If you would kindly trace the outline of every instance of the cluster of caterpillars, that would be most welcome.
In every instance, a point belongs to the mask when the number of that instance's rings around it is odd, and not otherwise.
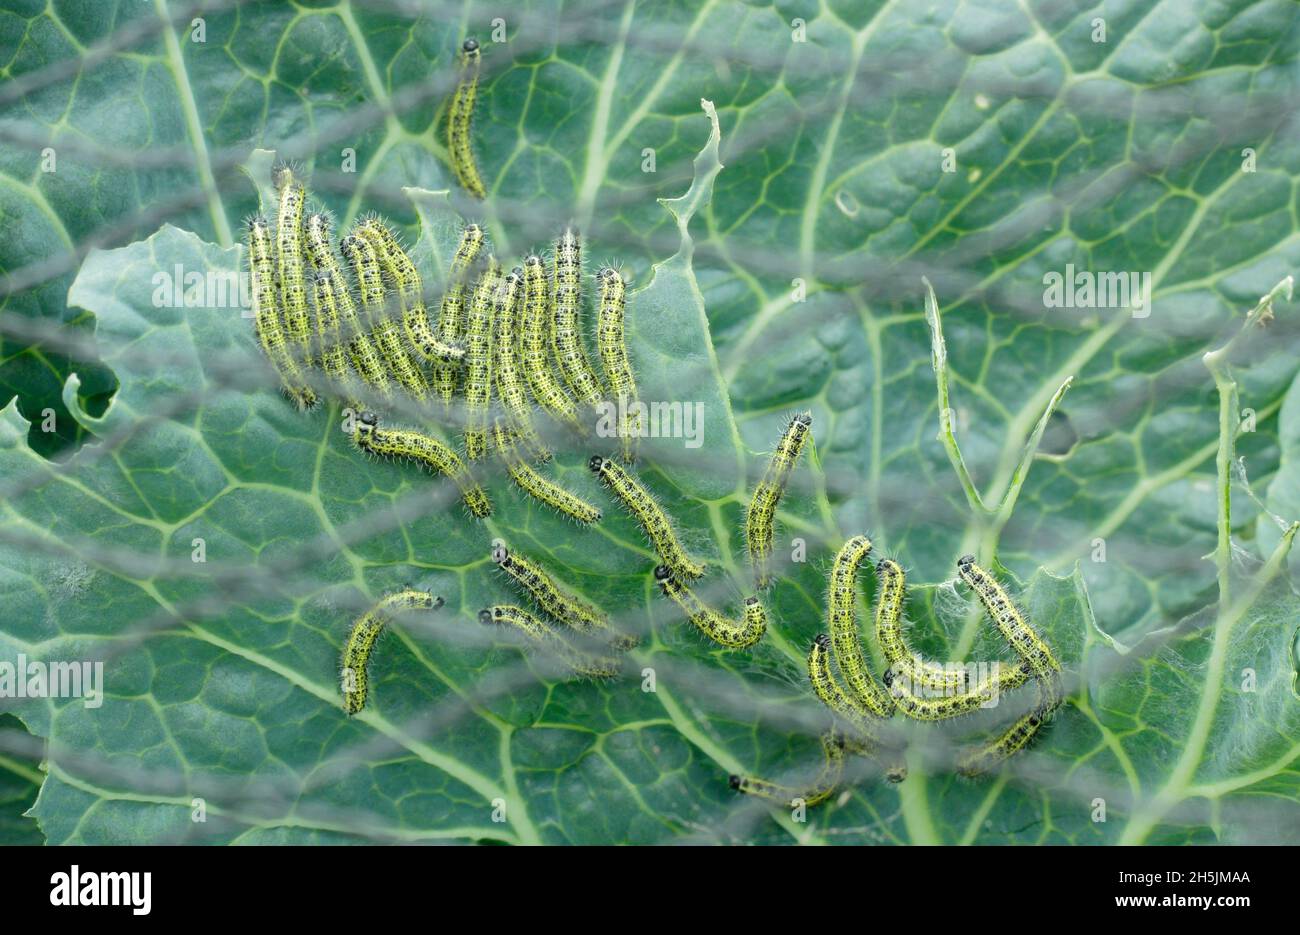
[[[576,229],[566,228],[554,243],[550,267],[535,253],[506,273],[477,223],[463,229],[434,318],[418,268],[391,228],[379,217],[363,218],[334,246],[329,215],[307,209],[308,193],[298,173],[283,164],[273,171],[279,210],[274,227],[261,215],[249,220],[247,238],[257,336],[288,397],[302,410],[316,405],[322,389],[338,394],[353,412],[352,439],[365,453],[411,461],[451,480],[473,518],[491,516],[492,504],[471,466],[492,453],[523,492],[585,526],[601,520],[601,510],[537,472],[553,456],[532,418],[539,412],[585,436],[594,407],[614,402],[621,461],[593,455],[588,467],[639,524],[657,556],[653,579],[707,640],[727,649],[749,649],[765,634],[769,615],[759,595],[772,584],[776,512],[812,430],[811,413],[791,417],[751,498],[744,529],[755,589],[734,617],[708,606],[690,588],[708,569],[683,548],[673,520],[630,469],[637,456],[637,386],[625,341],[626,283],[608,266],[596,273],[598,373],[584,345],[581,241]],[[962,757],[957,769],[968,776],[986,772],[1027,746],[1062,700],[1061,666],[995,577],[964,555],[957,568],[1020,660],[974,681],[968,667],[927,663],[910,650],[902,628],[905,574],[894,560],[877,562],[876,638],[889,667],[878,681],[870,671],[857,624],[857,573],[873,547],[864,535],[845,542],[830,571],[827,634],[814,639],[807,658],[809,682],[834,721],[821,740],[825,759],[818,775],[804,788],[733,775],[733,788],[773,800],[814,805],[829,798],[842,780],[846,753],[873,757],[893,782],[906,778],[902,752],[882,729],[896,710],[913,719],[935,721],[972,713],[1032,679],[1036,694],[1034,706],[998,736]],[[533,607],[499,604],[480,610],[480,622],[510,627],[525,643],[545,650],[573,676],[603,680],[617,675],[637,638],[614,627],[605,611],[569,591],[537,563],[498,543],[491,558]],[[444,599],[409,587],[385,596],[354,621],[341,660],[343,707],[350,715],[362,712],[369,696],[369,662],[377,639],[395,614],[441,608]],[[469,138],[479,79],[480,48],[472,38],[462,46],[460,80],[447,111],[447,140],[454,173],[469,195],[486,197]],[[432,433],[381,425],[378,414],[398,396],[409,405],[437,406],[463,430],[463,455]]]

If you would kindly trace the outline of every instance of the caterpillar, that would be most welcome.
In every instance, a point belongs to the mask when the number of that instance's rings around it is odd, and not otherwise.
[[[483,624],[510,625],[555,654],[570,669],[577,675],[594,679],[607,679],[618,675],[622,667],[616,658],[588,655],[577,650],[543,621],[523,608],[511,605],[496,605],[479,611],[479,621]]]
[[[625,331],[626,286],[621,275],[611,267],[601,269],[597,277],[600,289],[597,339],[599,354],[607,382],[611,389],[620,414],[619,429],[624,461],[630,463],[635,461],[636,441],[641,435],[640,413],[627,411],[637,399],[638,393],[626,346]]]
[[[255,329],[262,349],[278,374],[284,391],[301,410],[312,407],[317,401],[316,392],[307,384],[297,361],[288,348],[278,309],[271,231],[265,218],[253,217],[248,221],[247,240],[254,311]]]
[[[1025,748],[1035,737],[1056,705],[1050,688],[1040,679],[1037,683],[1039,687],[1039,699],[1035,707],[1012,723],[1002,734],[984,746],[965,755],[958,763],[958,771],[962,776],[973,777],[986,773],[999,764]]]
[[[584,500],[538,474],[520,455],[507,428],[497,419],[493,429],[493,444],[506,466],[510,476],[516,485],[531,497],[582,524],[590,524],[599,521],[602,516],[601,511]]]
[[[964,555],[958,561],[958,574],[975,593],[1005,639],[1025,662],[1046,693],[1045,703],[1046,707],[1054,707],[1060,702],[1060,665],[1047,645],[1032,627],[1023,611],[1014,603],[994,577],[975,563],[974,555]]]
[[[311,332],[304,279],[303,219],[304,215],[305,189],[291,168],[284,164],[273,169],[272,178],[279,194],[279,207],[276,232],[277,272],[281,310],[284,317],[286,336],[303,360],[310,363]]]
[[[874,678],[869,670],[861,645],[857,623],[856,600],[857,594],[856,579],[859,566],[871,551],[873,544],[864,536],[855,536],[845,543],[838,554],[832,567],[828,597],[828,614],[833,646],[836,661],[854,700],[872,714],[886,719],[894,712],[894,702],[890,695]]]
[[[314,312],[318,345],[318,356],[323,370],[333,385],[342,387],[348,378],[348,367],[341,340],[341,328],[338,304],[334,295],[330,278],[324,274],[314,274],[312,278],[312,308]]]
[[[844,764],[844,741],[832,732],[821,737],[824,761],[817,775],[803,788],[797,788],[756,778],[733,775],[728,778],[731,788],[745,794],[753,795],[793,807],[801,801],[807,807],[815,806],[829,798],[839,786]]]
[[[465,367],[465,397],[466,419],[464,435],[466,454],[472,461],[484,457],[487,450],[487,417],[492,385],[492,320],[494,296],[501,278],[499,265],[493,259],[481,278],[472,300],[468,316]]]
[[[663,564],[680,580],[691,580],[701,578],[706,570],[703,564],[691,558],[681,545],[670,521],[662,508],[638,480],[611,459],[594,456],[589,461],[589,467],[638,520]]]
[[[549,361],[551,337],[550,297],[546,272],[541,258],[534,254],[526,258],[524,268],[524,316],[522,329],[522,366],[532,395],[543,408],[557,419],[576,429],[580,428],[577,408],[555,376]]]
[[[476,102],[481,60],[481,52],[478,42],[472,38],[466,38],[462,46],[460,79],[453,97],[448,116],[448,147],[451,157],[453,169],[462,187],[473,196],[480,199],[486,198],[486,191],[480,177],[472,146],[471,127]]]
[[[485,518],[491,515],[492,507],[487,495],[470,474],[464,463],[453,450],[435,438],[413,431],[380,428],[375,412],[363,412],[355,419],[354,442],[362,451],[378,456],[401,458],[415,461],[436,472],[448,477],[458,488],[466,506],[475,518]]]
[[[577,231],[571,227],[566,229],[554,249],[554,317],[552,335],[554,352],[562,373],[578,402],[587,405],[595,405],[603,399],[604,392],[588,358],[582,342],[581,325],[581,246]]]
[[[771,560],[773,552],[774,526],[776,512],[796,463],[811,432],[812,416],[810,412],[801,412],[791,419],[778,443],[764,475],[755,488],[747,513],[746,524],[746,536],[751,565],[757,588],[766,588],[771,580]]]
[[[389,316],[386,306],[386,294],[378,255],[370,242],[354,233],[341,240],[340,248],[351,264],[357,279],[362,306],[366,311],[371,323],[371,334],[393,378],[414,400],[423,401],[427,395],[427,387],[423,375],[408,355],[395,324]]]
[[[606,614],[592,605],[560,588],[546,572],[527,559],[502,545],[493,549],[492,558],[503,571],[526,591],[541,610],[554,619],[563,622],[579,633],[591,636],[602,636],[610,634],[611,628]],[[633,637],[622,634],[614,634],[610,646],[620,651],[630,648],[638,641]]]
[[[884,680],[898,709],[910,718],[926,721],[934,721],[952,718],[971,713],[991,702],[999,695],[1000,687],[997,679],[986,680],[970,690],[957,694],[932,697],[917,696],[891,671],[887,671]]]
[[[902,608],[905,597],[905,574],[899,563],[885,558],[876,564],[879,589],[876,616],[876,632],[878,641],[889,666],[884,679],[897,700],[900,691],[916,694],[920,690],[942,693],[949,696],[963,695],[970,691],[999,693],[1012,690],[1028,680],[1030,672],[1026,665],[998,665],[996,674],[991,677],[992,684],[970,685],[966,667],[948,667],[922,661],[908,646],[902,628]]]
[[[423,298],[423,281],[414,263],[389,227],[377,218],[369,218],[357,226],[357,234],[368,241],[377,254],[382,269],[395,288],[402,306],[403,326],[410,342],[425,360],[435,359],[446,362],[459,362],[464,356],[463,348],[440,341],[431,328]]]
[[[765,632],[767,624],[767,611],[755,595],[744,600],[742,622],[736,623],[701,602],[692,591],[679,581],[669,566],[662,563],[654,569],[654,577],[664,593],[678,605],[694,625],[707,637],[714,642],[731,649],[741,649],[750,647],[759,641]]]
[[[494,301],[495,334],[493,338],[493,375],[498,396],[516,432],[524,444],[543,461],[550,460],[551,454],[542,442],[532,423],[529,403],[519,366],[516,344],[516,326],[519,302],[523,288],[523,270],[517,267],[498,285]]]
[[[462,343],[465,325],[466,280],[483,247],[485,240],[483,228],[476,224],[469,224],[464,229],[451,265],[447,287],[440,304],[438,331],[439,338],[446,344],[457,345]],[[459,368],[451,364],[436,362],[433,373],[434,389],[448,408],[455,391]]]
[[[391,395],[391,384],[378,354],[358,317],[356,307],[331,246],[331,225],[327,214],[317,212],[308,216],[306,224],[306,240],[308,260],[318,279],[325,277],[329,284],[328,292],[335,304],[339,318],[341,331],[352,366],[369,388],[383,399]]]
[[[443,606],[443,598],[408,588],[382,598],[370,609],[356,619],[346,641],[342,656],[342,690],[345,712],[351,716],[359,713],[367,702],[369,691],[368,664],[376,641],[391,614],[418,609],[437,609]]]
[[[900,782],[907,777],[907,768],[898,751],[887,748],[877,735],[873,718],[864,714],[861,708],[848,696],[832,672],[830,662],[832,642],[828,635],[820,634],[815,638],[808,655],[809,680],[818,698],[836,715],[847,722],[852,733],[845,741],[847,749],[858,754],[879,757],[885,753],[884,772],[890,782]]]

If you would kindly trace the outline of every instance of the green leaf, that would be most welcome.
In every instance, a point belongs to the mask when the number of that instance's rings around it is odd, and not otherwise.
[[[0,16],[10,115],[0,124],[0,214],[7,222],[0,267],[11,276],[51,259],[39,282],[5,290],[1,384],[19,397],[0,422],[0,556],[10,611],[0,623],[0,658],[110,659],[107,702],[23,703],[22,718],[51,748],[37,813],[49,841],[968,841],[1269,840],[1287,834],[1278,804],[1296,796],[1295,595],[1276,581],[1248,608],[1221,607],[1211,555],[1219,544],[1216,398],[1200,358],[1274,282],[1299,266],[1291,183],[1300,159],[1290,105],[1296,86],[1294,10],[1240,0],[1106,10],[1107,41],[1093,41],[1092,13],[1038,3],[942,9],[863,0],[818,7],[719,2],[678,9],[650,3],[576,12],[545,2],[507,13],[506,43],[489,42],[491,12],[472,4],[432,19],[379,8],[249,5],[207,14],[202,44],[165,4],[16,7]],[[258,200],[240,169],[258,146],[301,160],[340,226],[373,209],[406,224],[427,277],[437,282],[459,214],[482,215],[503,255],[539,248],[571,219],[586,231],[591,261],[619,260],[635,282],[629,329],[645,398],[703,403],[703,447],[648,439],[646,480],[675,515],[690,549],[718,566],[704,593],[732,606],[748,587],[740,530],[747,493],[789,410],[812,410],[815,439],[781,508],[780,549],[808,548],[772,593],[773,631],[751,655],[710,650],[653,590],[642,534],[611,502],[600,527],[584,532],[521,501],[499,476],[489,484],[500,513],[484,526],[471,525],[443,485],[407,467],[367,462],[350,449],[334,409],[299,417],[272,390],[246,321],[231,308],[156,308],[151,277],[162,269],[238,270],[237,222]],[[910,568],[914,641],[932,656],[1003,654],[981,618],[950,587],[956,556],[974,550],[1028,581],[1023,598],[1075,676],[1075,693],[1034,747],[994,781],[956,781],[945,767],[955,749],[1011,712],[993,711],[952,731],[909,726],[911,777],[895,788],[868,774],[802,825],[727,790],[727,774],[806,772],[825,721],[801,674],[804,649],[822,628],[826,564],[844,539],[863,531]],[[568,684],[479,629],[472,612],[511,593],[492,573],[487,547],[499,535],[646,636],[634,668],[654,668],[657,686]],[[1283,304],[1269,334],[1234,359],[1240,404],[1258,417],[1236,446],[1272,512],[1297,520],[1285,394],[1295,379],[1296,315]],[[440,591],[445,610],[394,628],[378,650],[374,709],[348,722],[337,707],[337,651],[350,618],[374,596],[410,580]],[[481,208],[450,192],[438,114],[454,76],[451,51],[469,31],[485,42],[485,76],[474,136],[490,198]],[[1043,306],[1043,275],[1066,267],[1152,273],[1152,312]],[[952,424],[973,489],[991,506],[1023,480],[1005,524],[973,510],[938,433],[922,276],[933,282],[947,337]],[[1229,523],[1242,571],[1274,553],[1279,527],[1238,494]],[[561,481],[596,502],[607,503],[573,446],[558,458]],[[1075,379],[1048,423],[1028,475],[1017,476],[1026,439],[1067,376]],[[83,48],[106,40],[120,47],[82,67]],[[717,103],[720,138],[697,107],[702,96]],[[86,444],[57,464],[53,436]],[[58,171],[39,171],[43,145],[58,151]],[[195,537],[206,540],[207,563],[190,562]],[[55,409],[55,433],[39,431],[44,408]]]

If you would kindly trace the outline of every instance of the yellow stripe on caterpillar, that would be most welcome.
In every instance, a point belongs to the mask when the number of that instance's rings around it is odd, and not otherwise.
[[[524,459],[516,448],[512,435],[498,418],[493,429],[493,445],[506,466],[511,479],[529,496],[584,525],[599,521],[602,515],[600,510],[574,494],[538,474]]]
[[[571,670],[577,675],[594,679],[606,679],[618,675],[622,667],[620,661],[614,657],[603,657],[582,652],[574,647],[544,621],[523,608],[512,605],[497,605],[479,611],[479,623],[512,626],[561,660]]]
[[[894,709],[894,702],[889,694],[876,680],[870,671],[862,648],[857,621],[857,573],[861,563],[871,551],[872,543],[864,536],[856,536],[846,542],[836,557],[830,577],[828,600],[828,616],[836,662],[848,686],[851,698],[876,717],[889,717]]]
[[[356,417],[353,439],[358,448],[373,455],[411,460],[447,477],[458,487],[466,506],[475,518],[484,518],[492,514],[492,506],[484,490],[474,479],[461,459],[451,448],[434,438],[414,431],[381,428],[374,412],[364,412]]]
[[[466,453],[471,460],[481,459],[487,454],[487,422],[492,386],[492,345],[493,331],[492,322],[494,297],[501,278],[500,268],[495,259],[491,259],[478,284],[472,299],[468,316],[465,367],[465,423],[464,438]]]
[[[460,58],[460,79],[455,91],[448,113],[448,149],[452,162],[452,167],[462,187],[474,197],[481,199],[486,198],[486,191],[480,176],[472,146],[471,130],[477,95],[481,61],[481,52],[478,42],[472,38],[466,38],[463,43]]]
[[[518,360],[516,342],[518,313],[523,291],[523,270],[517,266],[498,286],[494,301],[495,333],[493,337],[493,377],[498,396],[513,428],[524,445],[542,461],[551,460],[551,453],[542,442],[533,425],[529,403]]]
[[[340,244],[341,251],[351,264],[357,279],[362,308],[366,311],[371,324],[371,337],[378,348],[392,378],[415,400],[422,401],[427,397],[427,385],[422,374],[408,354],[396,325],[390,317],[380,263],[377,252],[368,240],[355,234],[345,237]]]
[[[392,614],[419,609],[437,609],[443,606],[443,598],[408,588],[382,598],[370,609],[357,618],[351,629],[343,650],[341,669],[341,687],[345,711],[350,715],[358,714],[365,706],[369,693],[368,665],[376,641]]]
[[[459,362],[464,356],[464,348],[440,341],[432,329],[424,302],[423,280],[411,257],[405,251],[388,225],[376,218],[368,218],[357,226],[356,233],[367,240],[375,250],[383,272],[396,291],[401,304],[403,326],[410,343],[425,360],[435,359],[445,362]]]
[[[756,585],[759,589],[767,587],[771,580],[771,562],[774,544],[774,527],[776,512],[796,463],[811,432],[812,416],[810,412],[802,412],[792,418],[777,445],[763,477],[756,486],[747,512],[746,523],[746,540]]]
[[[767,628],[767,611],[756,596],[745,598],[741,623],[731,620],[701,602],[695,594],[676,577],[668,565],[661,564],[654,569],[654,578],[659,583],[663,593],[677,604],[693,624],[710,640],[730,649],[742,649],[750,647],[760,640]]]
[[[464,229],[451,265],[447,286],[440,304],[438,334],[441,341],[450,345],[463,345],[465,333],[465,303],[469,291],[466,284],[467,278],[485,243],[484,229],[476,224],[469,224]],[[446,407],[450,406],[455,390],[460,367],[450,363],[434,363],[433,382],[436,391]]]
[[[289,350],[278,308],[278,295],[275,282],[275,265],[270,227],[264,217],[253,217],[248,221],[247,238],[255,329],[262,350],[276,371],[284,391],[300,410],[309,408],[317,402],[317,394],[307,382],[296,358]]]
[[[589,467],[639,522],[661,560],[671,571],[674,576],[682,580],[691,580],[701,578],[706,570],[704,565],[690,557],[682,546],[668,516],[655,499],[635,477],[611,459],[594,456],[589,461]]]
[[[620,274],[612,268],[606,267],[598,273],[597,278],[600,289],[597,341],[598,349],[607,384],[610,388],[619,413],[625,414],[619,421],[618,430],[625,462],[635,462],[636,446],[642,430],[639,407],[631,405],[638,401],[638,393],[627,350],[625,334],[626,286]]]
[[[553,322],[551,316],[549,286],[543,260],[534,253],[524,261],[524,312],[521,341],[522,351],[522,366],[534,399],[550,414],[575,429],[580,428],[577,409],[567,392],[556,378],[550,360]]]
[[[341,333],[352,366],[369,388],[379,397],[385,399],[391,395],[391,384],[380,357],[359,318],[355,303],[331,246],[331,228],[328,216],[318,212],[308,216],[306,224],[306,243],[309,262],[318,279],[323,276],[328,279],[329,289],[338,313]]]
[[[588,358],[582,339],[581,316],[582,310],[581,287],[581,245],[577,231],[570,227],[565,230],[555,247],[554,258],[554,282],[553,350],[563,375],[578,403],[594,406],[604,398],[604,392]]]
[[[842,777],[844,762],[844,742],[835,733],[828,733],[821,738],[824,761],[817,775],[805,787],[795,787],[756,778],[733,775],[729,777],[730,786],[739,792],[767,799],[792,808],[802,803],[805,807],[812,807],[825,801],[834,793]]]

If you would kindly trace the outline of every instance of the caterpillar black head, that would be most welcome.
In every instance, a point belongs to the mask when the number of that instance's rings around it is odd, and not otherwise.
[[[793,417],[793,421],[801,424],[805,426],[811,426],[812,422],[812,416],[811,412],[806,411],[797,414]]]
[[[744,606],[748,607],[752,607],[756,606],[760,603],[758,596],[750,596],[744,599]]]
[[[375,412],[367,410],[358,415],[358,422],[368,427],[376,427],[378,424],[378,417]]]
[[[491,557],[496,564],[503,564],[509,559],[510,555],[509,551],[505,545],[498,545],[493,548],[491,552]]]
[[[589,459],[588,465],[590,470],[594,473],[599,474],[603,469],[605,461],[601,456],[595,455]]]
[[[886,687],[892,687],[895,676],[893,669],[892,668],[886,668],[882,675],[882,680]]]
[[[491,609],[483,608],[478,613],[478,622],[483,625],[488,625],[494,623],[493,613]]]
[[[479,48],[479,44],[476,39],[471,37],[464,40],[462,47],[462,50],[466,53],[475,53]]]
[[[831,644],[831,640],[828,634],[818,634],[814,640],[814,644],[824,650],[830,649]]]
[[[661,564],[656,566],[653,573],[656,581],[662,583],[668,581],[672,576],[672,570],[667,564]]]
[[[731,789],[739,791],[743,781],[741,776],[733,774],[728,777],[728,782]]]
[[[907,778],[908,771],[906,765],[895,765],[886,770],[886,780],[892,783],[899,783],[903,781]]]
[[[524,261],[526,266],[542,266],[542,260],[540,256],[536,254],[531,254]]]
[[[974,564],[975,562],[975,556],[972,554],[967,554],[959,557],[957,564],[959,568],[965,568]]]

